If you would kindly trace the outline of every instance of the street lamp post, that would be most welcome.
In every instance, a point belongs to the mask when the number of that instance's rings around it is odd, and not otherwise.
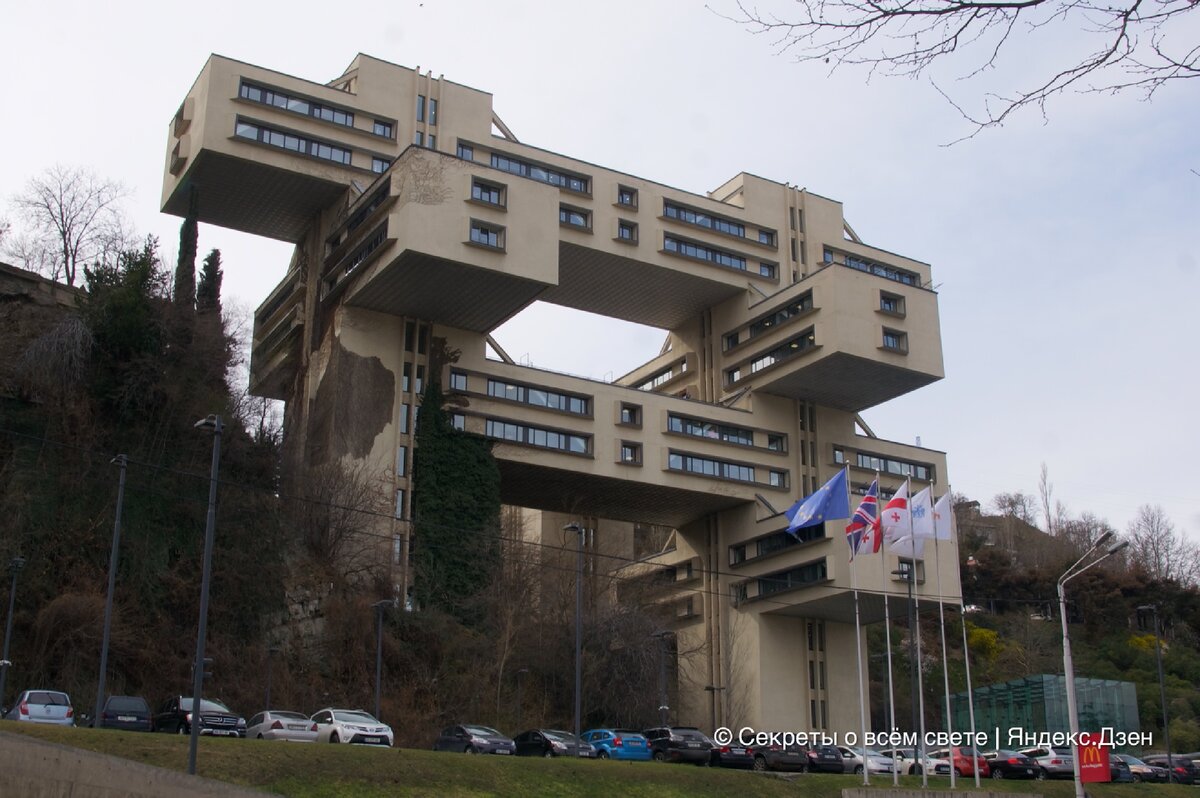
[[[1165,683],[1162,654],[1162,640],[1160,634],[1160,629],[1157,605],[1143,605],[1136,608],[1140,611],[1150,611],[1153,617],[1156,641],[1156,651],[1158,678],[1160,689],[1160,700],[1162,709],[1164,741],[1167,753],[1168,765],[1168,783],[1175,778],[1169,731],[1168,709],[1165,691]]]
[[[521,721],[522,717],[522,691],[523,681],[522,677],[528,673],[530,669],[522,668],[516,671],[516,728],[518,734],[522,729]]]
[[[585,530],[580,524],[572,522],[563,527],[564,532],[573,532],[577,534],[576,604],[575,613],[575,675],[574,698],[574,733],[577,741],[581,731],[581,698],[582,676],[582,611],[584,556],[584,538]]]
[[[210,430],[213,435],[213,449],[210,476],[210,487],[204,544],[202,577],[196,653],[193,668],[193,690],[188,761],[188,774],[195,775],[201,716],[200,711],[204,672],[204,656],[205,652],[212,554],[214,540],[219,461],[223,425],[220,416],[213,414],[195,423],[194,428]]]
[[[9,649],[12,630],[15,604],[15,596],[18,573],[22,570],[26,562],[24,558],[18,555],[11,560],[9,566],[12,576],[10,595],[3,647],[3,652],[0,656],[0,705],[4,704],[4,693],[7,671],[11,664],[9,657]]]
[[[657,638],[659,642],[659,676],[658,680],[660,725],[666,727],[669,721],[669,699],[666,663],[667,655],[667,639],[675,633],[666,630],[653,633],[652,637]],[[710,686],[704,689],[711,691],[717,689]]]
[[[394,604],[392,600],[381,600],[372,605],[376,611],[377,619],[377,644],[375,676],[375,719],[380,721],[381,707],[381,688],[383,621],[384,610]]]
[[[272,661],[273,655],[279,652],[279,648],[272,646],[267,648],[266,655],[267,653],[267,675],[265,697],[265,710],[270,711],[271,705],[272,667]]]
[[[1111,531],[1102,535],[1057,581],[1057,588],[1063,640],[1063,660],[1066,685],[1069,730],[1073,744],[1077,742],[1080,733],[1076,698],[1072,656],[1068,629],[1065,587],[1067,582],[1120,551],[1128,545],[1127,539],[1111,545],[1102,556],[1085,566],[1078,567],[1101,546],[1114,536]],[[1086,798],[1086,793],[1083,787],[1078,751],[1074,749],[1072,759],[1075,793],[1075,798]]]
[[[110,559],[102,639],[98,686],[93,717],[93,726],[99,724],[104,700],[108,653],[110,640],[111,618],[118,562],[123,502],[128,456],[120,453],[110,462],[119,466],[119,480],[111,554]]]
[[[921,764],[922,786],[927,786],[928,775],[924,766],[924,754],[925,750],[922,683],[920,670],[921,666],[919,648],[919,622],[914,594],[916,578],[916,558],[903,567],[891,573],[902,578],[907,584],[909,608],[909,650],[912,667],[911,689],[913,698],[913,731],[918,734],[916,750],[917,761]]]

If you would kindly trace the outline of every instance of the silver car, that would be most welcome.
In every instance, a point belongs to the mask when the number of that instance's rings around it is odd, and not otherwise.
[[[246,736],[251,739],[280,740],[296,742],[317,742],[317,724],[304,715],[297,712],[278,710],[257,713],[248,723]]]
[[[893,765],[891,759],[872,749],[854,749],[844,746],[835,746],[843,758],[843,773],[862,774],[864,766],[863,751],[866,755],[866,766],[869,774],[884,774],[891,773]]]
[[[5,717],[10,720],[68,726],[75,726],[74,711],[68,695],[62,692],[49,690],[26,690],[18,696],[12,708]]]
[[[1037,747],[1021,749],[1017,752],[1035,760],[1040,768],[1035,777],[1040,780],[1060,778],[1065,779],[1074,779],[1073,750],[1069,747]]]

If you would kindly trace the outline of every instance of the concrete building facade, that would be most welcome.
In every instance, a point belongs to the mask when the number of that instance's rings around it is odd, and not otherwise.
[[[213,55],[169,124],[162,208],[182,216],[196,190],[201,220],[295,244],[288,273],[255,312],[251,390],[287,402],[286,432],[295,469],[345,460],[387,472],[396,585],[407,592],[413,431],[432,349],[443,344],[460,354],[435,377],[462,403],[452,416],[456,427],[494,439],[505,503],[534,510],[534,534],[557,540],[569,520],[587,527],[589,551],[603,551],[634,579],[650,574],[671,609],[676,634],[705,655],[680,662],[673,720],[708,727],[732,724],[784,730],[849,730],[859,724],[851,575],[840,521],[788,535],[782,511],[846,465],[857,494],[880,472],[885,495],[910,477],[914,488],[947,483],[945,454],[875,437],[858,413],[943,377],[937,301],[929,265],[864,243],[847,224],[839,201],[743,172],[707,194],[685,191],[522,143],[494,112],[490,94],[362,54],[329,83],[317,83]],[[520,365],[506,354],[490,332],[537,300],[661,328],[666,338],[659,356],[609,383]],[[906,593],[891,555],[857,562],[864,621],[879,621],[887,594],[902,615]],[[941,592],[958,603],[957,552],[942,546]],[[919,592],[933,591],[933,562],[916,563]]]

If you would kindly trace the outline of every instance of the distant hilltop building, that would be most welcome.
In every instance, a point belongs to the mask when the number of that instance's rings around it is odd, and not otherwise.
[[[466,403],[450,412],[457,428],[495,440],[505,503],[529,510],[534,536],[560,542],[567,520],[586,526],[590,562],[637,575],[658,591],[681,650],[700,652],[672,666],[671,720],[711,728],[738,723],[765,729],[849,730],[858,726],[853,607],[843,521],[789,533],[781,511],[848,464],[853,490],[862,493],[879,470],[886,496],[911,476],[914,488],[948,484],[945,454],[875,437],[857,413],[943,378],[938,308],[929,265],[867,244],[846,224],[841,203],[796,187],[742,172],[708,193],[693,193],[522,143],[493,111],[491,94],[364,55],[326,84],[213,55],[204,66],[169,125],[162,210],[183,216],[195,188],[202,221],[295,244],[287,274],[255,312],[251,390],[287,402],[286,429],[292,470],[342,460],[391,474],[388,557],[398,592],[410,591],[411,474],[414,425],[425,380],[434,379]],[[662,328],[667,336],[660,355],[610,383],[520,365],[489,334],[536,300]],[[889,575],[899,564],[891,555],[856,575],[861,588],[895,590],[894,612],[902,616],[906,586]],[[957,550],[942,544],[942,593],[958,601]],[[431,375],[429,353],[443,342],[462,356]],[[933,592],[932,561],[917,564],[918,592]],[[883,603],[864,595],[863,620],[879,621]]]

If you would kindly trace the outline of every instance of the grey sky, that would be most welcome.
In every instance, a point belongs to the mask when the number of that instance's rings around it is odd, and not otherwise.
[[[180,220],[158,214],[168,122],[211,51],[323,83],[337,76],[359,50],[493,93],[496,112],[524,142],[700,193],[745,170],[844,201],[847,219],[866,242],[931,263],[939,297],[947,379],[863,415],[880,436],[948,451],[952,488],[986,502],[999,491],[1035,491],[1041,462],[1047,462],[1056,495],[1075,514],[1090,510],[1123,529],[1141,503],[1161,503],[1179,527],[1200,532],[1200,502],[1187,458],[1200,444],[1190,413],[1198,389],[1191,346],[1199,331],[1193,308],[1200,284],[1200,153],[1197,149],[1200,113],[1195,81],[1167,88],[1149,105],[1131,97],[1065,96],[1050,106],[1048,124],[1033,112],[954,147],[940,146],[970,131],[926,80],[873,79],[849,70],[834,74],[773,55],[769,40],[748,33],[691,0],[532,3],[437,0],[342,4],[298,1],[288,4],[208,2],[197,8],[146,2],[16,4],[6,10],[0,194],[7,198],[30,177],[55,162],[86,165],[133,188],[127,208],[141,231],[158,234],[166,257],[174,258]],[[577,312],[536,307],[497,333],[509,353],[545,367],[596,377],[617,376],[658,351],[662,332],[620,324],[600,326]],[[219,246],[226,266],[225,294],[255,307],[284,273],[291,247],[202,225],[200,251]],[[1077,43],[1040,41],[1001,64],[1019,87],[1055,51]]]

